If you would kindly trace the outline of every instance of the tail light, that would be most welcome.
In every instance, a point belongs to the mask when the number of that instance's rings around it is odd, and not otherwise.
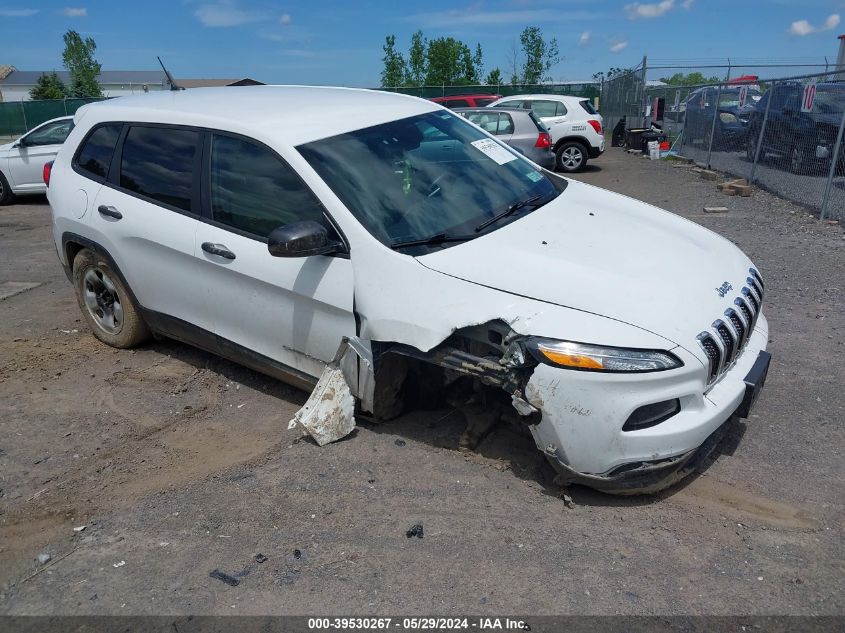
[[[590,119],[588,122],[598,134],[602,134],[602,128],[601,124],[598,120],[594,120]]]
[[[550,135],[546,132],[541,132],[538,136],[538,138],[535,144],[535,148],[547,149],[551,149],[551,140]]]
[[[51,172],[54,161],[50,161],[45,163],[43,169],[43,181],[49,188]]]

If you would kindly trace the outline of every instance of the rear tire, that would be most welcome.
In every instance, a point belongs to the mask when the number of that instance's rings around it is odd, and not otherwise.
[[[0,206],[11,204],[15,201],[15,196],[12,192],[8,182],[2,172],[0,172]]]
[[[562,144],[556,149],[556,161],[557,169],[564,172],[571,173],[581,171],[587,163],[588,155],[586,147],[581,143],[574,141],[570,141]]]
[[[82,249],[76,256],[73,262],[73,283],[80,308],[85,319],[96,338],[110,346],[123,349],[134,347],[148,339],[151,333],[142,318],[130,293],[117,273],[101,255],[90,249]]]

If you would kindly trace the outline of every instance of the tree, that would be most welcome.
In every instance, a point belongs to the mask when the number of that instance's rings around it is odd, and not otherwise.
[[[470,49],[462,42],[451,37],[442,37],[429,41],[426,54],[428,67],[426,78],[426,85],[454,85],[471,83],[467,76],[471,71],[471,63],[472,57]]]
[[[546,42],[539,27],[526,27],[521,33],[520,38],[523,60],[521,71],[521,80],[523,84],[535,84],[551,78],[548,71],[560,61],[558,45],[556,37]]]
[[[103,97],[102,92],[96,78],[101,73],[101,66],[93,56],[96,49],[96,44],[92,37],[88,37],[83,40],[75,30],[68,30],[64,36],[65,48],[63,54],[63,64],[70,74],[70,80],[69,96],[76,97]]]
[[[427,74],[428,67],[426,54],[426,50],[428,43],[424,37],[422,31],[418,30],[412,36],[408,54],[407,75],[405,81],[406,85],[417,86],[423,85]]]
[[[621,68],[615,67],[611,67],[607,73],[601,72],[594,73],[592,77],[595,81],[600,82],[604,80],[609,80],[616,76],[616,75],[623,74],[630,71]]]
[[[717,83],[722,80],[717,76],[706,77],[700,72],[693,72],[688,74],[676,73],[669,77],[659,79],[669,85],[682,86],[687,86],[711,83]]]
[[[476,83],[480,82],[483,71],[483,56],[482,49],[479,43],[477,42],[475,52],[472,59],[473,73],[476,79]]]
[[[488,85],[499,85],[502,83],[501,70],[497,67],[488,73],[484,83]]]
[[[406,65],[402,54],[397,51],[395,45],[395,35],[387,35],[383,47],[384,55],[382,59],[384,66],[381,75],[381,83],[382,87],[396,87],[402,85],[406,75]]]
[[[35,86],[30,91],[30,98],[33,100],[58,99],[63,99],[69,95],[66,87],[55,71],[48,74],[43,74],[39,77]]]

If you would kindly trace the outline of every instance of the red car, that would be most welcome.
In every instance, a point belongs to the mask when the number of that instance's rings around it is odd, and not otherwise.
[[[493,94],[466,94],[462,95],[453,95],[431,98],[430,100],[451,109],[469,107],[473,108],[484,107],[493,102],[501,98],[501,95]]]

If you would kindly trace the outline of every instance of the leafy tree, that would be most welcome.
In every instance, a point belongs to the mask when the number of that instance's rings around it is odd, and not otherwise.
[[[722,80],[718,77],[714,76],[708,77],[704,76],[701,72],[693,72],[688,74],[680,73],[676,73],[669,77],[660,78],[660,80],[670,85],[682,86],[686,86],[711,83],[717,83]]]
[[[429,41],[426,53],[428,66],[426,85],[459,85],[473,82],[466,76],[471,73],[472,57],[470,49],[462,42],[451,37],[442,37]]]
[[[480,82],[483,71],[483,55],[481,45],[477,42],[474,54],[472,59],[473,69],[473,73],[476,79],[476,83]]]
[[[56,99],[63,99],[69,95],[66,87],[55,71],[48,74],[43,74],[39,77],[35,86],[30,91],[30,98],[33,100]]]
[[[502,78],[500,68],[496,67],[488,73],[484,83],[488,85],[500,85],[502,82]]]
[[[395,35],[387,35],[383,47],[384,55],[382,59],[384,66],[381,75],[381,83],[382,87],[394,87],[401,86],[406,75],[406,64],[402,54],[397,51],[395,45]]]
[[[603,80],[607,79],[607,80],[611,79],[617,75],[626,73],[628,71],[624,69],[616,67],[611,67],[607,73],[601,72],[594,73],[592,76],[594,80],[600,82]]]
[[[92,37],[88,37],[83,40],[75,30],[68,30],[64,36],[65,48],[63,54],[63,64],[70,74],[70,80],[69,96],[76,97],[103,97],[102,92],[96,78],[101,73],[101,66],[94,57],[96,49],[96,44]]]
[[[423,36],[423,32],[419,30],[412,35],[410,48],[408,54],[407,75],[405,81],[406,85],[417,86],[421,86],[426,78],[428,67],[426,52],[428,42]]]
[[[539,27],[526,27],[521,33],[520,38],[523,60],[521,71],[521,81],[525,84],[535,84],[550,78],[549,71],[560,61],[558,44],[556,38],[546,41]]]

